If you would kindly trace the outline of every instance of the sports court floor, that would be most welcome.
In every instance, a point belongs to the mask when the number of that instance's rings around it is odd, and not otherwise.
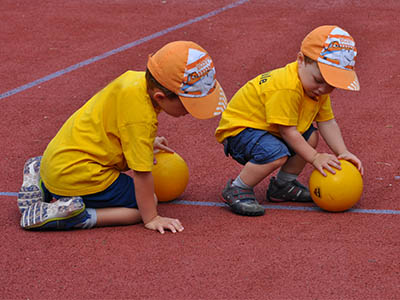
[[[0,299],[279,299],[400,299],[400,165],[399,161],[400,131],[398,95],[400,91],[400,70],[399,53],[400,1],[364,1],[244,0],[187,1],[175,0],[86,0],[54,1],[0,0],[0,108],[0,165],[1,169],[0,192],[0,266]],[[190,171],[190,181],[185,193],[175,202],[159,205],[159,214],[180,218],[185,228],[183,233],[162,235],[145,229],[142,225],[61,232],[27,232],[20,228],[16,196],[22,182],[22,168],[27,158],[40,155],[65,120],[98,90],[127,70],[144,70],[148,55],[172,40],[193,40],[208,50],[215,63],[218,78],[229,99],[245,82],[260,74],[294,61],[303,37],[314,28],[326,24],[339,25],[351,33],[359,51],[356,68],[361,84],[361,92],[334,91],[332,98],[335,114],[348,147],[361,158],[365,168],[363,197],[353,210],[343,213],[326,213],[311,205],[272,205],[264,201],[266,216],[254,218],[233,215],[218,199],[227,179],[237,175],[241,167],[225,155],[213,135],[219,119],[200,121],[188,116],[176,119],[161,113],[159,121],[159,134],[167,137],[170,145],[187,161]],[[268,180],[256,187],[257,198],[263,199]],[[308,166],[299,179],[306,184],[312,169]],[[322,142],[319,150],[328,150]]]

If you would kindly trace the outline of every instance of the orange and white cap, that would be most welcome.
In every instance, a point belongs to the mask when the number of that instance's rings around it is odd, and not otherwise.
[[[194,42],[186,41],[176,41],[167,44],[154,54],[149,56],[147,67],[155,79],[163,86],[178,95],[186,110],[193,116],[199,119],[207,119],[221,114],[225,109],[227,105],[227,100],[224,91],[216,79],[215,67],[211,58],[205,50]]]
[[[329,26],[328,25],[318,27],[308,34],[304,39],[301,46],[301,52],[305,55],[314,60],[317,61],[322,75],[326,82],[332,86],[343,89],[356,91],[360,90],[360,85],[355,70],[355,59],[357,54],[357,50],[355,46],[355,42],[348,32],[337,26]]]

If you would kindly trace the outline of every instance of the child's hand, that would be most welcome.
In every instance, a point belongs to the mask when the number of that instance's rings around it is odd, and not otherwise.
[[[312,162],[313,166],[324,176],[327,176],[324,170],[325,169],[326,169],[333,174],[335,174],[335,170],[331,167],[341,170],[340,163],[339,159],[334,155],[333,155],[326,153],[317,153],[314,158]]]
[[[172,153],[176,152],[172,149],[168,147],[168,142],[166,138],[164,137],[156,137],[153,145],[154,151],[154,153],[156,153],[161,150],[164,151],[171,153]],[[156,158],[154,156],[153,164],[157,164]]]
[[[364,170],[361,162],[355,155],[348,151],[347,151],[343,153],[341,153],[338,157],[338,159],[341,159],[349,161],[355,165],[357,167],[361,174],[362,175],[364,174]]]
[[[165,233],[164,229],[167,229],[174,233],[179,232],[183,232],[184,228],[181,223],[178,219],[167,218],[167,217],[156,216],[156,217],[146,224],[145,225],[146,229],[156,230],[163,234]]]
[[[161,150],[172,153],[175,152],[174,150],[168,147],[168,142],[166,138],[162,136],[163,137],[156,137],[154,142],[153,147],[155,149]]]

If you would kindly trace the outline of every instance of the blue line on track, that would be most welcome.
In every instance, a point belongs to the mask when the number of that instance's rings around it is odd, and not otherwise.
[[[15,198],[18,194],[19,193],[7,192],[0,192],[0,196],[15,196]]]
[[[282,210],[305,211],[322,211],[320,208],[316,207],[289,206],[279,205],[263,205],[264,208],[274,210]],[[360,213],[379,214],[400,215],[400,211],[398,210],[371,209],[351,209],[346,212]],[[169,203],[174,204],[192,205],[197,206],[211,206],[222,207],[226,206],[224,203],[216,202],[189,201],[183,200],[176,200]]]
[[[160,31],[112,50],[86,60],[41,78],[16,88],[8,91],[4,93],[0,94],[0,99],[6,98],[48,81],[66,74],[70,72],[85,66],[106,58],[112,55],[122,52],[126,50],[174,31],[197,22],[204,20],[221,13],[225,11],[236,7],[245,3],[250,0],[241,0],[230,4],[226,6],[215,10],[203,15],[179,24]]]
[[[279,205],[263,205],[264,208],[274,210],[282,210],[305,211],[322,211],[320,208],[316,207],[289,206]],[[226,204],[219,202],[194,201],[179,200],[176,200],[169,203],[172,204],[189,205],[198,206],[221,207],[225,207]],[[400,215],[400,210],[371,209],[351,209],[347,212],[359,213],[370,214],[381,214],[396,215]],[[11,192],[0,192],[0,196],[7,196],[16,197],[19,193]]]

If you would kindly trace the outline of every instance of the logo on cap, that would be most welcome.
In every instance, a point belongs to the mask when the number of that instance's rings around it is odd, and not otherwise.
[[[185,70],[184,75],[183,81],[181,85],[180,92],[177,94],[184,97],[190,97],[194,98],[207,96],[215,90],[216,84],[216,74],[214,66],[210,56],[206,53],[199,50],[190,48],[188,52],[188,58]]]
[[[329,33],[327,38],[325,42],[322,50],[318,58],[318,61],[325,64],[346,70],[353,70],[355,65],[355,58],[357,54],[357,51],[355,47],[355,43],[351,36],[345,31],[338,27],[336,27]]]

